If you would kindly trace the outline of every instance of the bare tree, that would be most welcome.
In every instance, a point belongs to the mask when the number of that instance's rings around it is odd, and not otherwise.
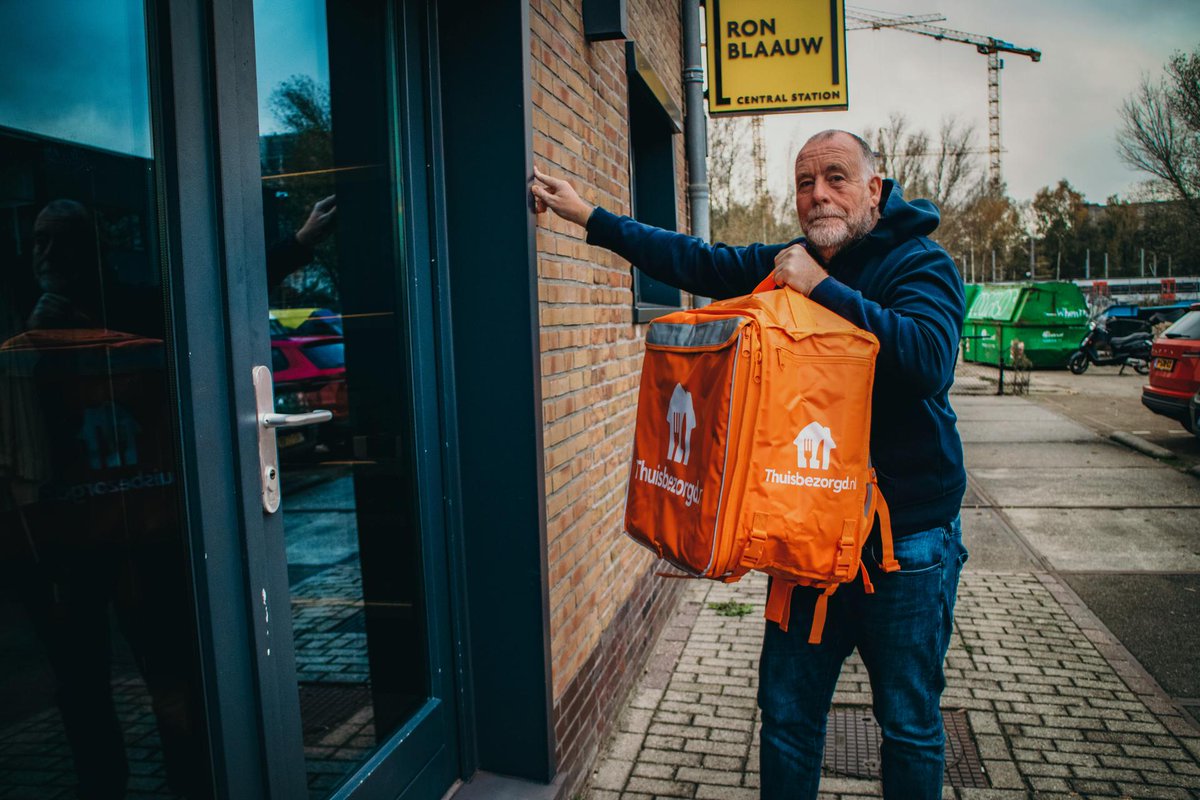
[[[973,125],[961,123],[954,117],[943,119],[929,176],[931,197],[940,208],[951,209],[959,207],[971,196],[979,193],[978,183],[982,178],[974,147],[975,129]]]
[[[746,117],[725,117],[721,118],[710,118],[708,126],[708,170],[711,204],[714,211],[729,208],[735,201],[748,202],[750,188],[751,138],[750,119]]]
[[[865,133],[864,138],[876,153],[881,173],[904,188],[906,196],[928,198],[944,211],[951,211],[979,194],[979,166],[978,153],[974,147],[974,126],[953,118],[944,119],[935,139],[929,131],[914,130],[903,113],[894,113],[888,117],[888,124]]]
[[[991,260],[994,253],[996,260],[996,277],[1001,280],[1012,277],[1011,262],[1021,259],[1023,238],[1019,208],[1003,191],[1002,187],[991,189],[990,184],[981,178],[974,186],[970,196],[948,213],[943,213],[941,224],[932,237],[957,259],[969,263],[974,260],[976,267],[976,279],[988,280],[992,276]]]
[[[889,117],[886,125],[864,132],[863,138],[870,144],[877,157],[877,166],[881,174],[901,185],[909,197],[926,196],[930,194],[931,181],[927,165],[930,152],[930,142],[928,132],[912,130],[908,119],[903,113],[893,112]]]
[[[329,93],[327,88],[320,85],[310,76],[298,74],[285,79],[273,90],[270,100],[271,110],[282,125],[295,132],[317,132],[328,135],[332,128],[331,119]]]
[[[1183,201],[1194,222],[1200,222],[1200,48],[1189,54],[1175,52],[1165,66],[1165,77],[1155,81],[1144,75],[1138,89],[1121,105],[1122,126],[1117,135],[1118,155],[1130,166],[1155,176],[1165,183],[1176,198]]]
[[[752,171],[753,161],[750,121],[749,117],[711,118],[708,126],[709,146],[708,161],[712,236],[714,240],[734,244],[789,241],[799,235],[794,208],[794,193],[779,197],[768,188],[766,196],[755,196],[753,189]]]
[[[890,115],[886,125],[866,132],[864,138],[876,153],[880,172],[898,183],[909,197],[923,197],[933,200],[945,213],[967,202],[969,198],[978,194],[979,166],[974,147],[975,128],[952,117],[945,119],[935,137],[926,131],[912,128],[904,113],[895,112]]]
[[[290,233],[301,226],[316,202],[336,192],[333,172],[332,123],[329,90],[307,75],[293,75],[278,84],[269,97],[271,110],[285,131],[275,137],[279,139],[277,162],[263,166],[265,184],[272,190],[280,227]],[[275,299],[293,305],[307,303],[320,306],[338,307],[340,277],[335,240],[331,238],[317,245],[313,261],[295,272],[275,290]]]

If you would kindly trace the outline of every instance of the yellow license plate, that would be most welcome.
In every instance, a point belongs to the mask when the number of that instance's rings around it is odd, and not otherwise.
[[[1158,371],[1169,372],[1173,370],[1175,363],[1175,359],[1171,358],[1160,358],[1162,357],[1154,359],[1154,369]]]

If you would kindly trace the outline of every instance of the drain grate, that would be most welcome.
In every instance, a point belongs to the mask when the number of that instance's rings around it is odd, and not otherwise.
[[[373,700],[368,686],[358,684],[300,683],[299,689],[304,745],[318,745],[323,736],[340,725],[364,707],[370,706]]]
[[[842,708],[833,710],[829,713],[823,766],[826,773],[854,778],[877,779],[880,774],[880,755],[881,732],[869,709]],[[946,740],[946,757],[945,780],[949,786],[967,788],[988,788],[989,784],[971,733],[965,710],[955,709],[942,711]]]

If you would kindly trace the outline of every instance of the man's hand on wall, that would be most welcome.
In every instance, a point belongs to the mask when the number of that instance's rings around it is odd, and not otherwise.
[[[567,181],[549,176],[534,167],[534,171],[536,182],[530,187],[535,203],[535,210],[539,214],[549,209],[562,218],[585,227],[594,207],[581,199],[573,187]]]
[[[804,246],[797,244],[783,250],[775,257],[775,269],[772,276],[776,284],[780,286],[786,285],[806,296],[829,275],[812,257]]]

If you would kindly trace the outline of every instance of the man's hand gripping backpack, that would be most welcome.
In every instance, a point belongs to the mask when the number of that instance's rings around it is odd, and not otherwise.
[[[899,569],[893,551],[889,514],[868,459],[872,388],[878,344],[876,337],[791,289],[763,291],[774,286],[769,277],[750,295],[664,316],[651,323],[647,335],[625,519],[626,533],[687,574],[733,583],[753,568],[774,577],[765,616],[787,630],[792,590],[797,585],[824,588],[816,604],[809,642],[820,642],[829,595],[861,574],[867,593],[873,590],[860,556],[877,514],[880,520],[885,572]]]

